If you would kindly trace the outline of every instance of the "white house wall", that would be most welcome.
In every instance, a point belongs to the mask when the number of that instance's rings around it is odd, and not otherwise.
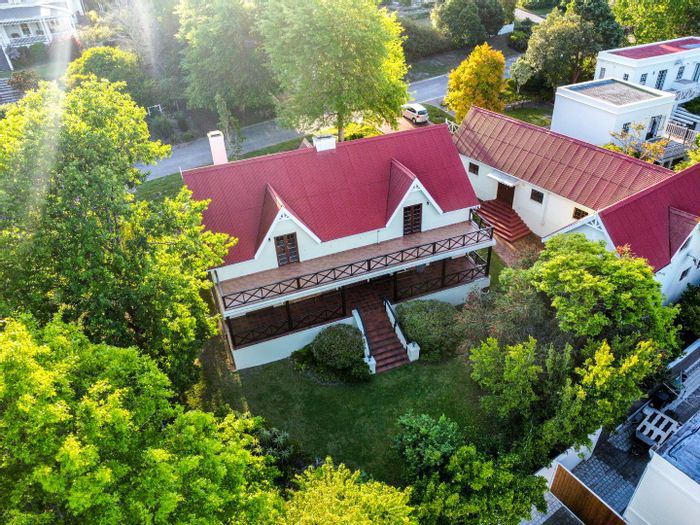
[[[400,208],[386,228],[334,240],[319,243],[293,221],[289,219],[275,223],[270,233],[263,241],[263,246],[256,259],[221,267],[216,270],[217,278],[222,281],[279,267],[273,241],[275,237],[286,234],[296,233],[300,259],[304,261],[374,244],[403,236],[403,215]],[[422,191],[418,190],[410,192],[405,201],[400,207],[423,203],[422,214],[422,230],[425,231],[467,221],[469,217],[469,209],[463,209],[441,214]]]
[[[557,194],[521,180],[519,185],[515,187],[513,203],[513,208],[527,225],[536,235],[543,237],[557,230],[574,222],[573,213],[575,207],[592,214],[594,210],[563,197]],[[498,182],[487,175],[493,168],[485,164],[460,154],[463,163],[467,171],[470,162],[479,165],[479,175],[475,175],[469,172],[469,177],[478,198],[482,200],[491,200],[496,198]],[[532,189],[542,192],[545,196],[541,204],[530,199]]]
[[[700,514],[700,485],[667,461],[655,453],[649,462],[637,488],[623,516],[629,525],[697,525]]]
[[[598,56],[595,75],[595,79],[601,79],[601,69],[605,68],[605,78],[611,78],[624,79],[625,74],[629,75],[628,81],[641,84],[641,76],[646,73],[647,77],[644,86],[655,87],[659,72],[663,70],[668,70],[662,89],[668,90],[676,78],[680,67],[685,67],[682,79],[691,79],[695,68],[695,64],[700,63],[700,53],[696,50],[685,56],[675,53],[641,60],[624,57],[605,52],[601,52]]]
[[[662,284],[662,291],[668,302],[676,302],[689,284],[697,285],[700,284],[700,269],[697,264],[700,260],[700,226],[696,226],[691,235],[691,239],[689,244],[685,249],[674,254],[669,265],[656,272],[656,279]],[[682,281],[680,278],[684,270],[690,270],[687,276]]]

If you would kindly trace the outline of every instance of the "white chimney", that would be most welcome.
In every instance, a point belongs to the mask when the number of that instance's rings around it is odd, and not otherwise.
[[[222,132],[217,130],[218,131],[212,131],[207,134],[209,141],[212,156],[213,164],[216,165],[224,164],[228,163],[228,158],[224,136]]]
[[[336,147],[336,136],[329,134],[324,135],[313,136],[313,144],[317,151],[318,152],[329,150],[334,150]]]

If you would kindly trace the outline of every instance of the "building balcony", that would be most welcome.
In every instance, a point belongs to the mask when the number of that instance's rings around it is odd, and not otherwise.
[[[393,239],[354,249],[228,280],[219,283],[219,291],[225,312],[236,315],[331,290],[357,282],[426,264],[436,260],[464,255],[469,252],[493,245],[493,227],[473,212],[472,220]]]
[[[238,349],[272,339],[317,326],[323,325],[350,317],[353,310],[360,309],[367,304],[368,297],[385,297],[393,303],[397,303],[475,282],[488,276],[488,261],[474,251],[467,255],[439,260],[429,264],[353,284],[298,300],[285,302],[284,305],[259,309],[242,316],[229,318],[226,321],[234,348]]]
[[[700,95],[700,82],[694,81],[690,79],[680,79],[672,82],[669,91],[675,93],[677,103],[683,103],[693,99]]]

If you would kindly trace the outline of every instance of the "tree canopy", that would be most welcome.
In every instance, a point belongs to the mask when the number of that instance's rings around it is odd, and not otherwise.
[[[214,334],[217,326],[201,293],[211,286],[205,270],[221,261],[233,241],[226,236],[205,231],[200,222],[206,203],[192,201],[186,188],[175,198],[159,203],[135,202],[130,189],[139,184],[145,176],[132,166],[138,162],[149,163],[165,154],[166,148],[149,140],[149,133],[144,120],[145,113],[116,85],[90,78],[63,95],[53,84],[44,84],[8,110],[7,116],[0,122],[0,133],[5,139],[0,147],[0,202],[9,203],[0,221],[0,311],[29,310],[44,322],[59,310],[65,320],[81,320],[90,338],[123,346],[137,345],[155,358],[180,390],[197,375],[193,363],[204,341]]]
[[[90,343],[77,327],[54,320],[41,330],[32,321],[8,320],[0,336],[0,452],[0,516],[4,523],[163,523],[277,523],[282,503],[272,483],[275,472],[256,451],[256,444],[250,433],[252,421],[231,416],[218,420],[210,414],[197,411],[186,412],[173,403],[169,380],[150,358],[140,355],[137,349]]]
[[[304,128],[315,125],[333,123],[338,130],[338,139],[343,140],[345,127],[357,117],[378,124],[386,121],[393,124],[399,116],[401,105],[408,100],[407,87],[403,79],[407,70],[401,43],[401,27],[396,18],[384,9],[378,9],[374,0],[316,0],[305,2],[290,0],[268,0],[262,6],[259,28],[275,74],[285,95],[278,107],[279,115],[289,124]]]
[[[700,30],[700,4],[695,0],[616,0],[613,4],[613,11],[617,19],[622,26],[629,28],[634,36],[635,43],[642,44],[682,37],[697,34]]]
[[[431,18],[435,28],[450,37],[454,43],[464,46],[474,45],[484,41],[488,37],[480,16],[479,10],[474,0],[445,0],[436,3],[431,13]]]
[[[624,44],[624,32],[622,27],[616,19],[610,6],[609,0],[570,0],[566,6],[566,10],[580,16],[583,21],[592,23],[595,29],[596,35],[600,40],[603,49],[609,49],[619,47]]]
[[[504,106],[501,94],[505,86],[504,74],[505,64],[504,55],[499,51],[492,49],[487,42],[476,47],[472,53],[461,63],[459,67],[451,72],[448,83],[448,91],[444,101],[454,111],[457,122],[461,122],[472,105],[495,111],[501,111]]]

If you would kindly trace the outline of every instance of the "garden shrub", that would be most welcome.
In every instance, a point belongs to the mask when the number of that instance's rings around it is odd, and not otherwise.
[[[522,31],[517,30],[510,34],[508,42],[508,46],[513,49],[520,52],[526,52],[528,45],[529,37],[526,33]]]
[[[403,27],[406,38],[403,44],[405,56],[409,60],[420,58],[452,50],[458,47],[447,37],[435,29],[405,17],[398,20]]]
[[[678,323],[681,325],[684,342],[688,345],[700,337],[700,285],[695,286],[689,285],[679,299],[680,311],[678,319]]]
[[[148,123],[150,131],[154,138],[166,141],[172,140],[175,130],[173,123],[166,115],[160,114],[149,119]]]
[[[416,414],[410,411],[398,418],[399,432],[395,439],[394,446],[404,461],[407,478],[412,480],[424,475],[437,471],[447,464],[451,456],[464,442],[457,423],[443,415],[437,420],[426,414]]]
[[[442,301],[430,300],[419,300],[397,306],[396,310],[399,322],[407,338],[418,343],[421,349],[419,358],[430,361],[436,361],[455,356],[460,342],[455,326],[456,309],[451,305]]]
[[[29,54],[30,60],[32,64],[38,64],[45,63],[49,59],[48,49],[47,45],[41,43],[37,43],[29,46]]]
[[[368,367],[364,360],[364,347],[362,334],[356,327],[344,324],[329,327],[320,332],[311,344],[311,351],[317,363],[336,372],[342,379],[362,381],[370,379]]]
[[[700,115],[700,97],[697,97],[683,104],[684,107],[690,112],[697,115]]]
[[[345,135],[344,140],[348,141],[353,140],[364,138],[372,137],[382,135],[382,132],[374,126],[367,124],[362,124],[350,123],[345,130]]]

